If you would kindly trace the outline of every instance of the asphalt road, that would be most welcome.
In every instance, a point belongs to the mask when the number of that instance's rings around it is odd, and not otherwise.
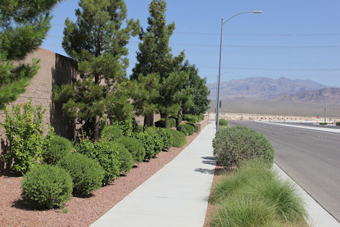
[[[293,127],[289,127],[272,124],[255,122],[239,121],[229,121],[229,126],[243,125],[252,128],[258,132],[263,134],[271,143],[275,150],[275,163],[282,169],[297,183],[308,193],[322,206],[340,222],[340,134],[317,131],[309,129],[302,129]]]

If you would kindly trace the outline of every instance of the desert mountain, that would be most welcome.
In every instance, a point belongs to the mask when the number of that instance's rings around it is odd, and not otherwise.
[[[221,82],[221,86],[220,95],[221,100],[225,100],[234,98],[241,99],[239,98],[254,99],[270,99],[276,96],[281,95],[287,95],[300,92],[315,90],[326,88],[326,86],[316,82],[309,80],[293,80],[286,78],[282,77],[278,79],[274,79],[262,77],[256,77],[252,78],[249,78],[237,80],[233,80],[226,82]],[[211,91],[209,98],[212,100],[216,100],[217,92],[217,83],[211,83],[206,85]],[[288,99],[290,98],[287,96],[285,97],[281,97],[281,99]],[[295,99],[292,96],[291,99]]]
[[[312,90],[294,93],[292,94],[279,95],[271,99],[276,101],[293,102],[302,102],[306,103],[313,102],[323,102],[326,100],[330,102],[331,103],[339,102],[340,100],[340,88],[330,88],[326,87],[321,89],[316,90]]]

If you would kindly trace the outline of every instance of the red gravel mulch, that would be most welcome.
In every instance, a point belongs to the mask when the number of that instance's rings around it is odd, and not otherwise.
[[[63,209],[55,209],[43,211],[30,210],[23,202],[20,197],[21,189],[20,184],[22,177],[15,177],[5,172],[0,172],[0,226],[46,226],[89,226],[103,215],[126,196],[168,163],[172,160],[199,135],[196,133],[187,137],[187,144],[181,148],[171,148],[169,152],[162,152],[154,159],[148,162],[138,164],[138,168],[133,168],[127,175],[116,180],[111,184],[94,192],[90,198],[83,198],[73,197],[66,205]]]

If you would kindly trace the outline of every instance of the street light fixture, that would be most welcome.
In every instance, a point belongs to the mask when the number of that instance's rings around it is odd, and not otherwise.
[[[218,83],[217,101],[216,116],[216,133],[219,129],[219,120],[220,104],[219,106],[220,100],[220,89],[221,71],[221,67],[222,49],[222,45],[223,29],[223,25],[230,20],[235,17],[242,14],[249,13],[262,13],[262,11],[246,11],[234,15],[225,21],[224,22],[224,18],[222,18],[221,26],[221,30],[220,47],[219,65]]]

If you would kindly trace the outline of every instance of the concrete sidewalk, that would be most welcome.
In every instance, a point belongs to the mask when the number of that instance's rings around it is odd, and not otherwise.
[[[203,130],[191,144],[187,147],[173,160],[131,193],[99,219],[90,226],[95,227],[111,226],[120,227],[151,227],[155,226],[170,227],[196,227],[203,226],[215,167],[215,159],[212,153],[212,141],[215,135],[216,125],[211,123]]]

